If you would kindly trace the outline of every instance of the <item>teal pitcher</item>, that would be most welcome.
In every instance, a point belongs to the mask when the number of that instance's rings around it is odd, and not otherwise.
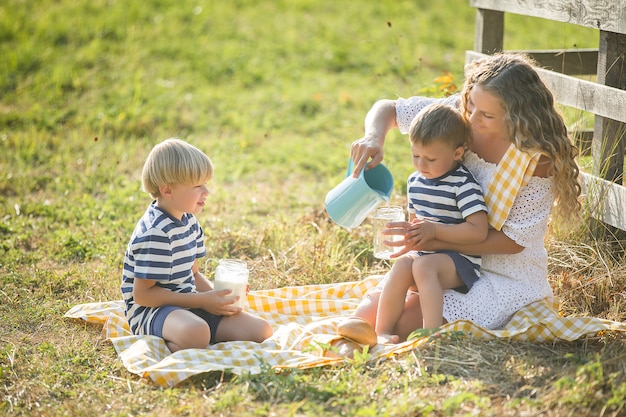
[[[354,165],[350,159],[346,178],[334,188],[327,193],[325,201],[326,210],[332,220],[337,224],[347,229],[358,227],[382,202],[389,202],[394,183],[393,177],[389,169],[382,164],[368,170],[362,169],[357,178],[351,176]]]

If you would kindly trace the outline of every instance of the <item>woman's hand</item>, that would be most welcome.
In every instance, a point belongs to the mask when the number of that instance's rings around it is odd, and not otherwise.
[[[355,165],[352,175],[355,179],[367,164],[371,157],[368,167],[368,169],[375,167],[383,160],[384,152],[382,143],[379,141],[365,137],[353,142],[351,148],[351,158]]]
[[[386,228],[382,233],[385,235],[397,237],[392,241],[384,241],[384,245],[395,247],[403,247],[400,251],[391,255],[390,258],[396,258],[401,256],[414,249],[411,245],[410,241],[413,233],[411,227],[414,226],[412,222],[393,222],[387,223]],[[399,235],[401,238],[397,238]]]
[[[362,138],[353,142],[351,148],[351,158],[355,165],[352,176],[356,178],[371,158],[367,169],[373,168],[378,165],[383,159],[384,154],[383,149],[384,141],[388,131],[392,128],[397,126],[396,119],[395,100],[378,100],[368,112],[365,119],[365,134]]]

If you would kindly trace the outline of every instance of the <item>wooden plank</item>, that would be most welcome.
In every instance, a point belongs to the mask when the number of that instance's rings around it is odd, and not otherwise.
[[[626,122],[626,91],[596,83],[578,79],[567,75],[560,74],[540,68],[535,68],[542,79],[548,86],[554,94],[556,100],[563,104],[615,120]]]
[[[540,68],[535,68],[540,76],[553,93],[555,100],[565,105],[586,111],[608,118],[622,122],[626,122],[626,91],[620,89],[599,84],[594,82],[590,82],[566,75]],[[488,56],[474,51],[466,51],[466,62]]]
[[[523,51],[532,56],[538,63],[543,68],[564,74],[571,75],[596,75],[598,62],[598,48],[586,48],[582,49],[572,49],[560,50],[556,49],[534,50]]]
[[[470,5],[477,8],[494,10],[541,18],[619,33],[626,34],[626,0],[470,0]]]
[[[584,199],[592,217],[619,229],[626,230],[626,187],[611,182],[586,173],[581,173]]]

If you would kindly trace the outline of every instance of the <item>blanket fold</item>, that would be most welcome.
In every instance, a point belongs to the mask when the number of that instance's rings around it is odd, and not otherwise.
[[[274,335],[263,343],[245,342],[218,343],[205,349],[190,349],[171,353],[162,339],[154,336],[136,336],[131,334],[125,318],[123,300],[75,305],[66,313],[66,317],[103,325],[104,337],[111,341],[123,364],[129,372],[149,378],[160,386],[171,387],[194,375],[206,372],[227,370],[236,374],[250,373],[255,374],[270,367],[275,369],[294,368],[302,369],[341,363],[342,359],[323,357],[324,347],[336,336],[335,331],[338,322],[351,315],[367,290],[377,284],[381,276],[371,276],[361,281],[330,284],[297,286],[249,292],[248,297],[248,310],[268,320],[274,329]],[[502,330],[487,330],[467,321],[456,321],[442,326],[441,332],[462,332],[480,338],[506,338],[541,342],[558,340],[571,341],[603,331],[626,331],[626,324],[590,317],[559,317],[557,304],[539,301],[519,311]],[[409,351],[427,341],[427,336],[395,345],[378,345],[370,350],[371,360],[377,360]]]

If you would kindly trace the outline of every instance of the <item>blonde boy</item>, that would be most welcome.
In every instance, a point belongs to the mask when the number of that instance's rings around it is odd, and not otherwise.
[[[172,352],[189,348],[206,348],[209,344],[224,341],[245,340],[261,342],[272,335],[272,329],[268,322],[233,305],[237,297],[228,295],[232,290],[213,290],[211,283],[198,269],[198,258],[205,257],[204,234],[195,216],[205,206],[209,191],[206,183],[213,177],[213,166],[210,158],[197,148],[179,139],[172,138],[164,141],[153,148],[144,164],[142,175],[142,187],[154,199],[136,226],[126,250],[121,288],[126,307],[125,311],[132,333],[140,335],[148,334],[162,337]]]

